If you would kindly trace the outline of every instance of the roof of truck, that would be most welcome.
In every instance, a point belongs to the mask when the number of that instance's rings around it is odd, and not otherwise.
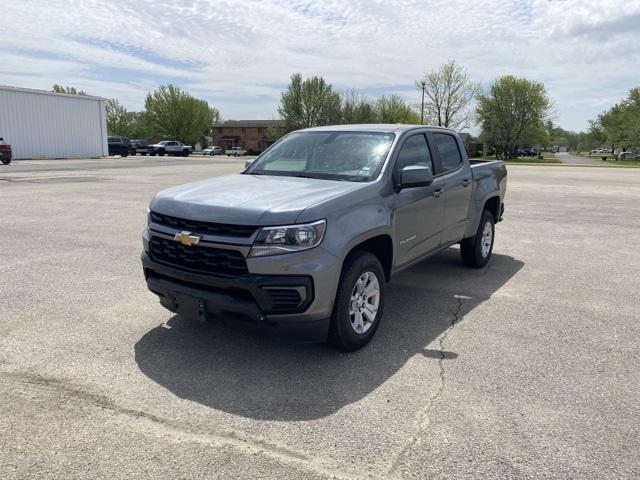
[[[455,132],[452,130],[447,128],[427,125],[392,124],[351,124],[349,125],[339,125],[316,127],[304,129],[301,131],[354,131],[367,132],[400,133],[419,128],[425,128],[442,130],[451,132]]]

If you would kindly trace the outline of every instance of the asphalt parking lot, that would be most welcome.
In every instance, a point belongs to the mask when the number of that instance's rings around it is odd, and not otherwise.
[[[640,470],[640,169],[510,166],[505,221],[498,225],[493,262],[481,271],[464,268],[455,247],[399,275],[389,286],[384,320],[372,344],[357,353],[342,354],[322,345],[289,345],[242,333],[219,324],[197,324],[166,312],[146,288],[138,259],[148,200],[163,187],[240,170],[244,159],[161,158],[14,162],[0,170],[0,478],[277,478],[281,479],[442,478],[639,478]]]

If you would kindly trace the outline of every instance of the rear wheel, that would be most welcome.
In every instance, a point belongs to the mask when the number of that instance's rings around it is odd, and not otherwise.
[[[477,232],[474,236],[463,240],[460,245],[460,250],[463,262],[468,266],[475,268],[480,268],[487,264],[491,257],[493,247],[495,230],[495,223],[493,215],[489,210],[484,210],[481,217]]]
[[[348,256],[342,271],[330,324],[329,341],[335,348],[345,351],[354,351],[366,345],[374,335],[378,327],[383,313],[385,281],[384,272],[378,258],[366,251],[355,251]]]
[[[2,162],[5,165],[9,165],[11,163],[11,159],[9,158],[4,158],[3,157]]]

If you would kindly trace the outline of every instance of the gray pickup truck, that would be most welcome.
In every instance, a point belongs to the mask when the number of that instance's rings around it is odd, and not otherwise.
[[[162,305],[175,313],[202,320],[221,317],[277,332],[279,336],[314,341],[329,341],[340,350],[356,350],[369,342],[381,322],[385,299],[385,285],[396,273],[454,244],[459,244],[463,262],[472,267],[482,267],[489,261],[493,247],[495,223],[503,217],[507,173],[503,161],[469,161],[459,135],[443,128],[402,125],[351,125],[304,129],[285,136],[247,166],[243,172],[170,188],[159,193],[151,202],[143,242],[142,264],[149,289],[158,296]]]

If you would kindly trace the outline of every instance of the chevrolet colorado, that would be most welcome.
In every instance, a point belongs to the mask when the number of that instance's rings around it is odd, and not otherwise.
[[[159,297],[161,304],[175,313],[203,320],[218,316],[241,319],[285,335],[313,341],[329,341],[340,350],[356,350],[370,341],[381,321],[385,300],[385,284],[400,271],[452,245],[459,244],[463,262],[472,267],[483,267],[491,258],[496,222],[502,219],[507,173],[503,161],[469,161],[458,133],[448,129],[410,125],[347,125],[301,129],[280,139],[240,173],[200,181],[163,190],[151,201],[143,242],[142,263],[148,288]]]

